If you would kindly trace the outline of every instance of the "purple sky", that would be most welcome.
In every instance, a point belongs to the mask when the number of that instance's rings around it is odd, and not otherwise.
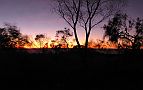
[[[55,35],[56,30],[62,29],[66,27],[68,28],[69,27],[64,21],[64,20],[55,14],[51,12],[50,6],[50,2],[47,0],[0,0],[0,26],[1,26],[6,22],[14,24],[18,26],[23,34],[33,35],[41,33],[46,33],[49,37],[53,38]],[[128,6],[126,11],[131,15],[131,16],[136,17],[138,16],[143,17],[143,10],[142,12],[143,6],[143,0],[129,0]],[[98,37],[102,38],[102,36],[103,30],[97,28],[97,30],[92,32],[91,37],[93,39]],[[80,31],[80,35],[79,33],[80,38],[82,38],[83,34],[84,33]],[[101,24],[100,26],[102,26]]]

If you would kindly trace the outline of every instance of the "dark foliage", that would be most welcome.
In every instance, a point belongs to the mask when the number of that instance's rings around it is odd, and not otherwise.
[[[139,18],[138,18],[135,20],[131,19],[125,14],[117,14],[110,20],[109,21],[107,25],[104,25],[105,35],[104,37],[107,37],[108,36],[110,41],[118,43],[118,44],[123,48],[132,49],[140,49],[140,48],[143,44],[143,20]],[[121,44],[117,42],[119,41],[119,38],[121,42],[122,40],[122,45],[120,45]],[[126,45],[130,43],[131,43],[130,45]],[[132,30],[132,34],[131,32]]]
[[[18,30],[17,26],[13,26],[9,24],[5,24],[3,28],[0,28],[0,48],[18,48],[23,47],[27,42],[28,44],[28,42],[27,38],[20,33],[20,30]]]

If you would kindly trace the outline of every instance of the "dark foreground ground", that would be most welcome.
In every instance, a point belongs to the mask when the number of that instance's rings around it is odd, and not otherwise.
[[[124,90],[122,89],[129,90],[142,90],[143,88],[143,58],[142,60],[143,55],[142,53],[138,54],[137,53],[115,54],[102,54],[90,52],[85,53],[83,50],[79,50],[81,51],[71,52],[64,52],[51,54],[40,54],[16,53],[1,53],[0,56],[0,90],[8,90],[12,89],[17,90],[55,90],[64,89],[69,90],[73,89],[84,90]]]

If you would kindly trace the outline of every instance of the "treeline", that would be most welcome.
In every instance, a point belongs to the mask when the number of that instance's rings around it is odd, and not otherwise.
[[[135,19],[129,18],[130,17],[126,14],[117,13],[119,14],[115,14],[114,17],[113,17],[100,29],[104,29],[104,35],[103,40],[98,40],[95,42],[94,40],[90,40],[88,43],[88,48],[95,48],[99,49],[104,48],[123,49],[141,49],[143,45],[143,19],[139,18]],[[73,40],[73,33],[70,29],[66,28],[65,28],[62,30],[57,30],[55,33],[55,39],[53,40],[49,38],[45,35],[43,34],[39,34],[34,37],[36,38],[30,38],[28,35],[24,35],[22,34],[17,26],[8,24],[4,24],[4,26],[0,28],[0,47],[1,49],[14,48],[79,48],[78,46],[73,43],[76,43],[74,38]],[[81,45],[80,49],[81,48],[86,48],[85,45]]]

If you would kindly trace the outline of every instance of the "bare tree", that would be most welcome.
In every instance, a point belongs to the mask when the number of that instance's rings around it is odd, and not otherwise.
[[[80,44],[77,33],[77,26],[80,14],[79,16],[80,12],[82,1],[83,0],[54,0],[56,3],[57,4],[53,7],[56,7],[56,10],[59,15],[66,21],[73,30],[74,31],[75,39],[77,43],[78,47],[80,47]]]
[[[77,30],[77,26],[82,26],[85,31],[85,38],[86,36],[85,44],[85,48],[88,48],[88,40],[91,32],[95,26],[102,22],[107,18],[113,14],[113,13],[118,12],[123,5],[124,5],[126,0],[53,0],[56,1],[57,9],[56,7],[57,13],[71,26],[74,31],[75,39],[77,43],[78,47],[80,47],[80,43],[78,39]]]
[[[84,28],[85,32],[85,36],[86,38],[85,43],[85,47],[88,48],[88,42],[90,34],[94,27],[102,22],[110,16],[114,14],[115,13],[119,12],[121,8],[121,7],[126,3],[122,1],[124,0],[115,0],[117,1],[113,0],[84,0],[83,3],[82,10],[81,8],[80,15],[80,25]]]

